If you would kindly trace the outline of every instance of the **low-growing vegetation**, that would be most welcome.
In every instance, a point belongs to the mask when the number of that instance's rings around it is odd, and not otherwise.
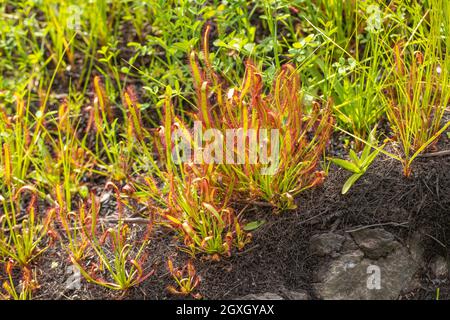
[[[447,0],[337,1],[308,0],[218,1],[140,1],[118,0],[69,1],[7,0],[0,2],[0,283],[0,299],[19,299],[63,297],[43,280],[42,274],[64,266],[74,266],[95,298],[97,286],[111,297],[132,297],[134,289],[152,290],[152,281],[165,281],[164,289],[151,295],[179,298],[222,298],[220,291],[215,295],[202,294],[203,270],[197,265],[212,264],[234,271],[233,262],[260,249],[253,238],[267,219],[282,221],[295,213],[301,218],[307,204],[302,196],[319,192],[330,174],[342,168],[349,172],[339,186],[344,197],[359,187],[358,183],[380,155],[400,162],[404,181],[413,179],[416,159],[444,152],[441,142],[450,124],[448,110],[450,103],[450,4]]]

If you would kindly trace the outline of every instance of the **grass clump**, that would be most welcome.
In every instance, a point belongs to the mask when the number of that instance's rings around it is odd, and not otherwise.
[[[450,58],[447,53],[450,49],[450,42],[446,33],[450,28],[450,18],[448,14],[449,7],[446,1],[434,0],[432,4],[432,9],[426,12],[416,26],[406,43],[398,43],[393,47],[391,58],[385,61],[390,63],[391,77],[386,85],[385,102],[387,106],[387,115],[390,122],[394,138],[398,144],[404,175],[410,176],[412,162],[419,154],[427,150],[432,150],[439,137],[449,126],[450,122],[444,122],[444,116],[450,101],[450,80],[449,76],[450,64]]]

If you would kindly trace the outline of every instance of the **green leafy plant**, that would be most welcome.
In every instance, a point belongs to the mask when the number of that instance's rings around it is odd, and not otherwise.
[[[388,42],[399,23],[384,23],[390,15],[392,9],[375,1],[351,2],[334,2],[327,6],[320,0],[317,4],[310,4],[311,7],[321,4],[327,19],[323,19],[321,13],[306,20],[322,38],[328,40],[324,43],[325,51],[316,53],[318,64],[323,77],[311,85],[322,89],[326,97],[332,98],[334,102],[333,111],[337,124],[343,129],[350,131],[356,138],[352,141],[359,152],[364,146],[360,139],[366,139],[371,129],[378,124],[385,112],[385,106],[382,102],[381,96],[386,80],[386,72],[382,72],[387,50],[384,44]],[[341,23],[344,16],[347,23]]]
[[[368,143],[366,144],[359,157],[354,150],[350,149],[349,154],[351,160],[347,160],[336,158],[332,158],[331,161],[337,165],[353,173],[347,180],[344,184],[342,190],[342,194],[346,194],[349,190],[356,182],[367,170],[381,150],[384,146],[379,147],[372,151],[372,145],[377,143],[376,135],[375,137],[376,127],[370,132]]]
[[[365,55],[373,55],[358,66],[356,60],[352,58],[348,58],[349,62],[343,64],[339,63],[338,68],[343,70],[337,70],[337,74],[331,82],[332,91],[334,92],[333,97],[336,103],[334,110],[337,119],[338,125],[349,130],[356,136],[362,139],[366,139],[372,127],[378,123],[384,113],[384,106],[379,96],[384,82],[380,73],[380,62],[382,53],[377,44],[378,39],[373,37],[366,46]],[[355,140],[356,147],[360,150],[364,146],[359,140]]]

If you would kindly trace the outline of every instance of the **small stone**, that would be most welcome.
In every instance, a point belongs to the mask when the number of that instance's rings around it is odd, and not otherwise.
[[[290,290],[285,290],[287,291],[283,291],[283,295],[285,296],[287,300],[310,300],[310,296],[307,291],[303,290],[294,291]]]
[[[323,233],[325,234],[320,234],[312,236],[310,240],[310,248],[311,252],[320,256],[324,256],[332,254],[337,252],[340,250],[345,239],[345,237],[341,235],[333,233]]]
[[[447,260],[443,257],[441,256],[437,256],[432,260],[431,265],[431,269],[432,271],[434,276],[439,279],[447,278],[449,273]]]
[[[285,300],[279,295],[274,293],[266,292],[267,293],[257,294],[249,294],[245,296],[235,299],[237,300]]]
[[[353,232],[352,231],[352,236],[355,241],[359,247],[369,259],[378,259],[386,256],[396,248],[400,245],[395,239],[393,235],[385,230],[380,228],[376,228],[372,229],[365,229]]]
[[[106,192],[102,194],[100,198],[100,203],[102,203],[106,202],[110,199],[111,195],[111,193],[110,192]]]

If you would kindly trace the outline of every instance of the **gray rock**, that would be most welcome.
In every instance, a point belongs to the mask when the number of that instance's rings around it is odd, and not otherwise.
[[[274,293],[266,292],[267,293],[255,294],[251,294],[235,299],[238,300],[285,300],[279,295]]]
[[[443,279],[448,277],[449,273],[449,269],[447,261],[444,257],[440,256],[436,256],[431,262],[430,266],[434,276],[439,279]]]
[[[320,234],[312,236],[310,240],[310,248],[311,252],[320,256],[324,256],[332,254],[337,252],[340,250],[345,239],[345,237],[341,235],[333,233],[323,233],[325,234]]]
[[[346,235],[345,238],[345,240],[342,246],[341,251],[344,252],[354,251],[360,249],[354,241],[352,237],[348,235]]]
[[[372,229],[365,229],[353,232],[352,231],[352,236],[355,241],[361,250],[364,252],[365,256],[371,259],[378,259],[387,255],[393,251],[399,244],[395,239],[393,235],[385,230],[380,228],[376,228]]]
[[[423,287],[421,278],[422,276],[420,272],[417,272],[414,276],[405,286],[402,290],[402,293],[411,293]]]
[[[418,233],[414,233],[408,240],[407,244],[412,257],[415,261],[417,263],[421,266],[423,267],[425,265],[424,258],[425,249],[423,244],[423,240],[422,236]]]
[[[343,255],[320,268],[315,277],[318,282],[314,287],[317,295],[323,299],[343,299],[343,297],[351,295],[351,291],[353,291],[354,283],[352,280],[355,276],[361,278],[360,272],[357,268],[355,273],[355,267],[360,266],[364,256],[361,250],[357,250]]]
[[[414,274],[418,271],[418,266],[414,261],[406,248],[398,247],[385,258],[381,258],[377,262],[370,259],[364,258],[364,253],[360,250],[356,250],[342,255],[338,258],[329,262],[327,266],[318,271],[316,278],[320,281],[313,285],[315,293],[318,297],[323,299],[344,300],[351,300],[396,299],[404,288],[408,287],[413,279]],[[375,284],[379,283],[379,287]]]

